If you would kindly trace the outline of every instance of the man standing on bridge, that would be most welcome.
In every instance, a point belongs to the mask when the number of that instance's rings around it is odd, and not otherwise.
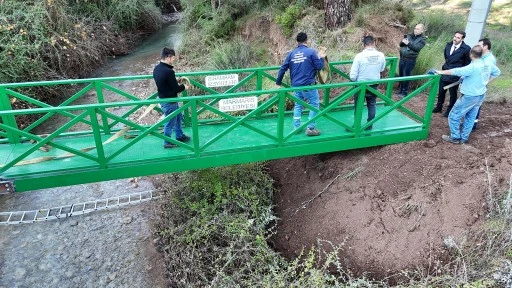
[[[174,49],[163,48],[161,55],[161,62],[154,68],[153,75],[158,91],[158,97],[162,99],[171,98],[177,98],[179,93],[190,88],[185,84],[178,84],[172,65],[176,58]],[[181,112],[174,117],[170,118],[168,122],[164,126],[164,135],[170,137],[171,137],[173,128],[175,131],[176,140],[182,142],[186,142],[190,141],[190,137],[184,134],[181,127],[183,116]],[[176,111],[179,107],[178,102],[166,102],[160,104],[165,117]],[[164,148],[173,148],[178,146],[164,139]]]
[[[450,112],[448,119],[451,135],[442,135],[442,140],[456,144],[462,144],[467,142],[473,127],[474,121],[480,107],[484,100],[488,83],[501,74],[500,70],[493,64],[482,59],[483,50],[482,47],[477,45],[470,50],[470,57],[472,61],[469,65],[460,68],[456,68],[449,70],[436,71],[437,74],[448,75],[463,76],[464,80],[461,85],[461,92],[462,96],[458,99]],[[460,122],[463,117],[462,131]]]
[[[284,75],[288,69],[290,69],[291,87],[300,87],[314,85],[316,84],[315,76],[317,71],[321,70],[324,65],[325,52],[321,51],[318,55],[314,49],[307,47],[307,34],[303,32],[299,32],[296,38],[298,45],[295,49],[288,54],[277,75],[276,84],[281,86]],[[313,107],[319,109],[319,95],[316,89],[295,91],[294,96],[299,99],[306,101]],[[293,117],[294,119],[294,129],[299,129],[303,106],[295,101]],[[307,128],[305,134],[309,136],[318,136],[321,132],[315,126],[315,121],[312,121]],[[310,108],[309,119],[312,119],[318,113]]]
[[[384,54],[375,48],[376,45],[374,36],[364,36],[363,41],[364,47],[363,51],[357,54],[354,59],[349,76],[352,81],[360,81],[377,80],[381,78],[381,72],[384,71],[386,63]],[[377,96],[368,90],[366,90],[365,97],[367,104],[368,115],[367,120],[368,122],[375,118],[376,112],[376,102]],[[354,94],[354,101],[355,109],[357,109],[357,105],[359,93]],[[368,85],[377,90],[378,84]],[[368,126],[365,130],[372,130],[372,126]]]

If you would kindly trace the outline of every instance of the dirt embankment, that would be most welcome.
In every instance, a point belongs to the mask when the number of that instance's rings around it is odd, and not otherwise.
[[[387,146],[273,161],[269,165],[281,191],[275,200],[276,212],[281,219],[277,235],[272,239],[276,249],[289,258],[297,256],[303,248],[315,245],[317,239],[324,239],[337,243],[346,242],[341,256],[346,266],[357,275],[368,274],[378,278],[396,273],[402,269],[419,267],[434,272],[446,251],[443,246],[443,240],[451,235],[457,241],[462,241],[469,230],[480,227],[487,214],[488,198],[491,191],[495,199],[509,189],[508,182],[512,168],[512,119],[510,115],[512,103],[494,102],[483,104],[480,128],[471,134],[469,145],[455,145],[441,141],[441,135],[449,133],[447,119],[438,114],[434,114],[428,140]],[[302,209],[300,204],[311,199],[325,188],[321,196]],[[342,179],[345,174],[361,170],[353,177]],[[487,183],[488,176],[487,169],[491,176],[491,186]],[[423,101],[420,97],[414,101]]]

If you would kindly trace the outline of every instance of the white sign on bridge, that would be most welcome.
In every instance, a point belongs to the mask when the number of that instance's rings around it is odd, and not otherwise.
[[[237,74],[228,74],[224,75],[218,75],[206,76],[205,81],[206,88],[207,87],[216,87],[229,86],[233,86],[239,83],[238,76]]]
[[[223,112],[235,111],[248,110],[252,110],[257,108],[258,106],[258,99],[255,95],[250,97],[243,97],[237,98],[223,99],[219,101],[219,110]]]

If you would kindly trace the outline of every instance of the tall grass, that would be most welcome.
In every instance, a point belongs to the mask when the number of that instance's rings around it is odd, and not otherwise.
[[[5,0],[0,6],[0,62],[3,66],[0,70],[0,82],[17,82],[82,77],[100,65],[107,55],[126,53],[128,48],[123,36],[128,30],[139,29],[154,31],[160,27],[159,12],[151,0],[138,0],[116,1],[111,0],[79,1],[54,0],[40,1],[32,1],[28,6],[27,1]]]

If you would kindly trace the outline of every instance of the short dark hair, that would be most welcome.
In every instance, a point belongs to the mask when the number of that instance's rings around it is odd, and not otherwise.
[[[487,38],[483,38],[478,41],[481,42],[482,42],[483,46],[487,46],[490,51],[491,49],[491,41]]]
[[[483,52],[483,48],[481,46],[477,45],[473,47],[472,48],[470,52],[472,56],[473,55],[476,59],[477,57],[477,59],[482,57]]]
[[[297,42],[300,43],[305,43],[307,40],[307,34],[303,32],[299,32],[296,37]]]
[[[455,34],[459,34],[462,35],[462,39],[465,39],[466,35],[466,32],[462,31],[458,30],[460,31],[456,31]]]
[[[374,44],[375,42],[375,38],[373,36],[369,35],[363,38],[363,42],[364,46],[368,46]]]
[[[168,57],[174,56],[176,55],[174,50],[169,48],[163,48],[161,54],[161,58],[164,59]]]

